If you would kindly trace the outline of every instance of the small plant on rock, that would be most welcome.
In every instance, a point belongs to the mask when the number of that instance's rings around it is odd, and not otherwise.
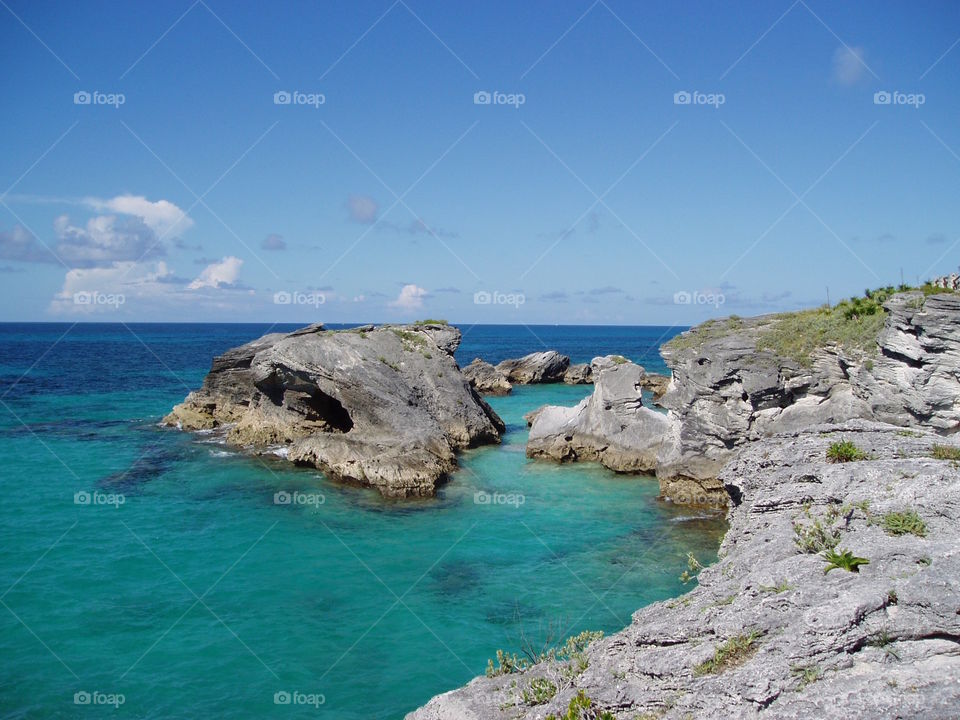
[[[746,661],[757,649],[757,641],[760,636],[760,632],[753,632],[736,636],[718,645],[714,652],[714,657],[694,667],[694,675],[717,674],[729,668],[734,667]]]
[[[698,576],[699,572],[705,568],[695,557],[692,552],[687,552],[687,561],[688,569],[681,574],[679,578],[685,585]]]
[[[557,691],[556,685],[546,678],[534,678],[529,684],[527,688],[523,690],[522,695],[523,700],[526,704],[533,705],[539,705],[547,703],[556,695]]]
[[[860,461],[868,459],[868,455],[851,441],[847,440],[843,440],[832,443],[829,447],[826,454],[827,460],[832,463],[842,463],[847,462]]]
[[[918,537],[925,537],[927,530],[925,523],[915,510],[910,509],[905,511],[891,512],[886,513],[880,519],[875,521],[878,524],[890,535],[898,536],[908,534],[912,534]]]
[[[612,713],[594,708],[592,700],[580,689],[575,697],[571,699],[566,713],[559,717],[553,714],[547,715],[545,720],[615,720]]]
[[[934,444],[931,449],[930,454],[931,458],[942,460],[951,460],[955,461],[960,460],[960,448],[953,446],[938,444]]]
[[[859,567],[870,563],[868,559],[856,556],[850,551],[841,551],[834,549],[823,552],[822,557],[826,560],[828,564],[824,571],[825,574],[834,569],[842,569],[851,572],[859,573]]]

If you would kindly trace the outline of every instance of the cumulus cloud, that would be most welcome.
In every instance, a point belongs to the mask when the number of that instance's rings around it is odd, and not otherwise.
[[[74,224],[67,214],[60,214],[53,222],[55,240],[49,244],[49,249],[37,238],[20,226],[8,232],[0,232],[0,258],[22,262],[49,263],[61,262],[75,268],[111,267],[114,263],[155,259],[166,254],[162,241],[165,236],[178,233],[192,226],[194,222],[174,204],[166,200],[150,201],[143,196],[122,195],[109,199],[92,198],[68,199],[26,196],[19,198],[26,202],[68,204],[85,207],[101,213],[90,218],[84,223]]]
[[[287,247],[285,239],[280,234],[271,233],[264,238],[261,242],[261,248],[270,251],[281,251],[286,249]]]
[[[427,291],[414,284],[408,284],[403,286],[397,298],[389,303],[389,306],[409,310],[421,308],[423,305],[423,298],[428,296]]]
[[[208,265],[195,280],[188,285],[188,289],[195,290],[207,287],[211,288],[232,287],[236,285],[243,260],[234,256],[226,256],[219,261]]]
[[[833,55],[832,66],[832,79],[839,84],[846,86],[854,85],[862,78],[867,69],[864,59],[864,49],[860,47],[848,47],[844,46],[836,49]]]
[[[176,205],[166,200],[151,201],[142,196],[131,195],[127,194],[108,199],[86,198],[82,202],[98,212],[108,212],[131,216],[141,219],[145,225],[160,237],[182,232],[193,226],[193,221]]]
[[[351,220],[363,224],[372,224],[376,220],[379,209],[378,203],[371,197],[363,195],[350,195],[346,203],[346,207]]]
[[[101,215],[90,218],[83,227],[73,225],[67,215],[61,215],[54,220],[54,228],[58,241],[55,249],[56,255],[69,265],[76,267],[108,266],[115,262],[146,260],[165,255],[165,248],[158,240],[156,234],[142,219],[134,217],[122,218],[111,215]]]

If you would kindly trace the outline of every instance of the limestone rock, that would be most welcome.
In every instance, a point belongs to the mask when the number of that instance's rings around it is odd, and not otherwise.
[[[594,460],[617,472],[649,472],[655,468],[658,450],[669,425],[666,415],[643,406],[641,395],[644,368],[629,362],[609,365],[595,377],[593,394],[574,407],[546,406],[533,415],[526,453],[531,458],[549,458],[560,461]]]
[[[374,487],[387,497],[433,496],[438,483],[456,467],[455,450],[498,441],[505,426],[493,410],[483,401],[460,372],[452,355],[460,341],[460,331],[448,325],[402,325],[331,332],[315,325],[287,334],[271,334],[217,356],[201,388],[191,394],[164,419],[165,423],[189,430],[221,428],[228,442],[260,452],[274,445],[285,446],[288,460],[316,466],[334,479]]]
[[[479,358],[475,358],[471,363],[462,369],[463,374],[477,391],[483,394],[501,395],[508,394],[512,389],[512,385],[497,368]]]
[[[593,373],[591,365],[586,363],[571,364],[563,375],[563,382],[570,385],[589,384],[593,382]]]
[[[532,384],[561,382],[570,363],[570,358],[555,351],[551,350],[532,353],[518,359],[510,359],[502,361],[496,367],[512,384]]]

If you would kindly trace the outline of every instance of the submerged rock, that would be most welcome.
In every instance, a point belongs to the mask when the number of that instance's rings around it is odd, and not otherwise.
[[[655,469],[658,450],[669,425],[666,415],[643,406],[641,392],[644,369],[636,364],[627,361],[606,366],[594,378],[594,392],[574,407],[546,406],[530,417],[531,426],[526,452],[530,458],[548,458],[560,461],[585,460],[597,461],[617,472],[648,472]]]
[[[570,364],[570,358],[552,350],[532,353],[518,359],[509,359],[501,362],[496,367],[511,383],[520,384],[554,383],[563,381],[565,373]]]
[[[374,487],[387,497],[433,496],[438,483],[456,467],[455,450],[498,441],[505,425],[462,376],[452,356],[462,337],[458,329],[445,325],[418,325],[373,327],[344,331],[327,331],[319,324],[287,334],[273,333],[217,356],[201,389],[191,393],[163,421],[186,430],[225,429],[227,442],[260,451],[277,444],[286,445],[288,460],[315,466],[334,479]]]
[[[484,394],[501,395],[508,394],[512,389],[512,385],[500,371],[492,365],[476,357],[471,363],[462,369],[463,375],[478,392]]]
[[[951,461],[931,459],[931,446],[941,438],[930,432],[909,432],[890,425],[854,420],[841,425],[825,425],[764,438],[744,448],[718,475],[735,499],[718,563],[699,572],[698,586],[684,596],[640,609],[627,629],[589,645],[582,659],[573,663],[543,662],[521,672],[473,680],[469,685],[436,697],[407,720],[539,720],[550,714],[561,718],[578,691],[591,700],[591,710],[621,720],[637,718],[827,718],[956,718],[960,707],[960,587],[955,580],[960,572],[960,473]],[[867,453],[868,460],[838,464],[825,461],[830,443],[846,438]],[[831,566],[820,550],[823,539],[839,553],[847,551],[867,562],[851,571]],[[683,562],[673,558],[679,575]]]

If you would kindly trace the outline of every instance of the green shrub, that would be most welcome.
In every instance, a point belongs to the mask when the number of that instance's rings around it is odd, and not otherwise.
[[[828,564],[824,571],[825,574],[834,569],[842,569],[851,572],[859,573],[859,566],[869,564],[869,560],[865,558],[855,556],[851,551],[842,551],[833,549],[823,552],[822,557],[826,560]]]
[[[614,715],[607,711],[602,711],[592,707],[592,700],[586,696],[584,692],[580,690],[575,697],[571,699],[566,712],[558,718],[555,714],[548,714],[544,720],[615,720]]]
[[[832,443],[829,447],[826,454],[827,460],[832,463],[840,463],[856,461],[860,461],[868,459],[868,455],[851,441],[846,440],[843,440]]]
[[[960,448],[953,446],[939,444],[935,444],[931,447],[930,456],[935,459],[942,460],[951,460],[955,461],[960,460]]]
[[[717,674],[727,669],[743,663],[747,659],[757,650],[756,642],[760,636],[759,632],[754,631],[747,634],[742,634],[734,637],[717,646],[713,658],[697,665],[694,669],[694,675]]]
[[[416,325],[442,325],[444,326],[449,324],[447,320],[443,319],[425,319],[423,320],[419,320],[414,323]]]
[[[546,678],[534,678],[522,692],[523,701],[527,704],[532,705],[540,705],[548,702],[557,694],[557,689],[556,685]]]
[[[794,520],[793,525],[795,535],[794,541],[800,552],[808,554],[815,554],[834,549],[839,543],[840,539],[839,534],[832,529],[829,525],[825,525],[820,519],[814,519],[812,523],[806,524]]]
[[[925,537],[927,530],[925,523],[915,510],[911,510],[888,512],[875,522],[883,527],[888,534],[896,536],[911,534],[921,537]]]

